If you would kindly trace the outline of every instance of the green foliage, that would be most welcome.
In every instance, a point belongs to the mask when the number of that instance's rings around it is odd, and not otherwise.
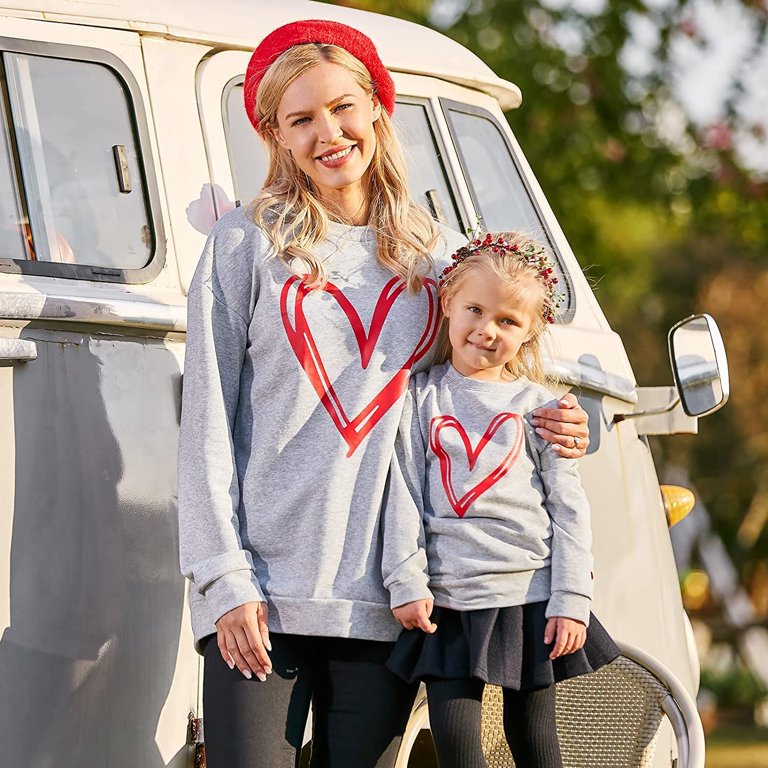
[[[743,667],[739,666],[731,669],[726,672],[717,672],[704,668],[701,672],[701,687],[710,691],[717,696],[718,706],[736,709],[752,709],[767,693],[757,678],[748,670]]]

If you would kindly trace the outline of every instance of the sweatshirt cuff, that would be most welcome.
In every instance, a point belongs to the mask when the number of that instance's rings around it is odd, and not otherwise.
[[[583,595],[575,593],[555,591],[550,597],[545,614],[547,619],[555,617],[562,617],[580,621],[587,626],[589,625],[591,599]]]
[[[427,585],[426,579],[413,579],[403,582],[397,582],[388,586],[390,593],[390,607],[393,609],[412,602],[425,599],[430,600],[434,598]]]
[[[204,595],[206,606],[215,623],[226,613],[246,603],[255,601],[266,602],[264,595],[259,585],[255,575],[251,570],[241,569],[226,574],[213,581],[205,591]]]

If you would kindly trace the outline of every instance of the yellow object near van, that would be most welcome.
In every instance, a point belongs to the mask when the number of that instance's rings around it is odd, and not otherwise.
[[[618,662],[588,681],[573,681],[558,691],[558,720],[566,763],[575,768],[634,766],[704,768],[704,740],[694,701],[698,686],[698,663],[680,593],[668,530],[694,502],[682,489],[660,489],[646,435],[696,431],[698,418],[720,408],[728,398],[727,362],[717,326],[707,314],[685,319],[670,330],[671,385],[639,389],[620,338],[611,330],[502,112],[521,105],[518,87],[499,78],[474,54],[435,31],[392,18],[313,2],[124,0],[96,3],[68,0],[5,0],[0,9],[0,741],[0,764],[15,768],[191,767],[202,759],[201,663],[193,648],[183,580],[177,568],[176,457],[185,337],[185,291],[215,218],[258,192],[267,167],[263,150],[242,109],[242,81],[251,51],[272,29],[300,18],[327,18],[353,25],[372,38],[397,87],[396,124],[408,156],[413,194],[437,219],[462,232],[481,219],[489,231],[529,230],[550,245],[566,297],[554,332],[558,350],[549,364],[590,415],[590,449],[579,467],[592,507],[595,567],[595,612],[624,651]],[[512,765],[500,734],[495,692],[487,692],[485,734],[489,765]],[[406,767],[414,741],[428,720],[422,696],[414,708],[398,762]]]

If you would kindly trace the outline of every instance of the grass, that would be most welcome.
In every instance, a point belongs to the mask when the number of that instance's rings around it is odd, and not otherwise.
[[[762,730],[744,725],[725,725],[718,728],[707,735],[706,768],[766,768],[768,764],[768,730]]]

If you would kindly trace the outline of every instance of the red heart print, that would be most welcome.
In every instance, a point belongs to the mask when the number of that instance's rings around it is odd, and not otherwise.
[[[358,345],[362,370],[367,369],[385,322],[396,300],[407,287],[400,277],[393,277],[383,288],[377,301],[367,334],[357,311],[341,290],[329,281],[323,288],[310,288],[301,276],[293,276],[286,281],[281,293],[281,315],[288,340],[299,362],[321,401],[348,447],[347,457],[351,456],[383,416],[400,397],[407,387],[411,366],[426,354],[436,337],[439,319],[436,282],[425,278],[423,282],[428,299],[428,309],[425,330],[401,367],[376,395],[352,419],[348,416],[327,372],[303,309],[303,302],[307,295],[315,291],[324,291],[334,298],[346,316]],[[293,324],[288,313],[289,297],[294,286]]]
[[[442,483],[451,506],[459,517],[463,518],[470,506],[484,493],[505,475],[519,457],[523,443],[524,433],[524,425],[522,417],[515,413],[501,412],[492,420],[474,450],[463,426],[455,416],[443,415],[434,417],[430,424],[430,448],[439,459]],[[502,425],[511,419],[517,427],[512,447],[502,461],[459,499],[453,487],[451,472],[451,457],[441,443],[440,432],[446,428],[452,428],[456,430],[464,446],[469,464],[469,471],[473,470],[481,453]]]

